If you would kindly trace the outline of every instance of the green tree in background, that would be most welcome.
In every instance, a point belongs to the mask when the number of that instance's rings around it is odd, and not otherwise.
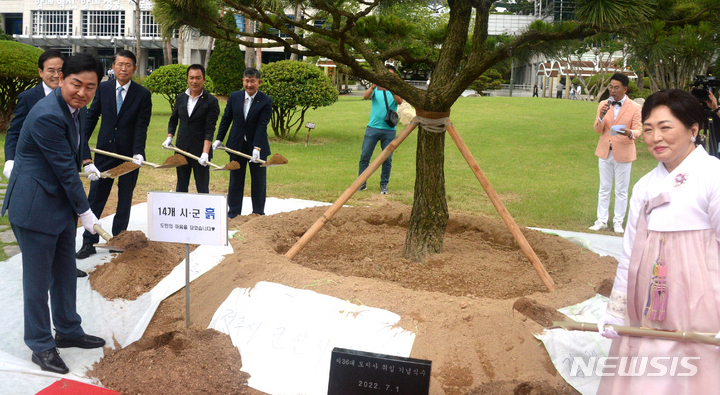
[[[0,29],[0,41],[5,41],[3,40],[11,41],[15,41],[12,35],[8,34],[1,28]]]
[[[214,48],[209,60],[207,70],[207,75],[211,77],[214,83],[215,94],[227,96],[232,92],[243,89],[242,80],[245,67],[244,57],[237,43],[222,39],[216,39]],[[223,22],[229,29],[237,29],[235,15],[228,11],[223,18]]]
[[[38,84],[41,80],[39,76],[37,66],[38,60],[43,51],[35,47],[17,42],[5,40],[0,40],[0,83],[0,133],[5,133],[9,127],[11,119],[13,115],[17,100],[17,96],[22,92]]]
[[[298,132],[304,125],[304,118],[307,110],[331,105],[337,101],[338,91],[333,85],[331,80],[319,67],[303,62],[285,60],[264,65],[262,69],[262,84],[259,88],[273,99],[273,114],[271,120],[272,129],[277,137],[291,140],[296,138]]]
[[[143,81],[143,85],[153,93],[161,94],[168,102],[171,108],[174,107],[176,97],[188,89],[187,78],[187,71],[189,65],[175,64],[162,66],[157,69]],[[205,89],[209,92],[213,93],[213,83],[209,76],[206,75]]]

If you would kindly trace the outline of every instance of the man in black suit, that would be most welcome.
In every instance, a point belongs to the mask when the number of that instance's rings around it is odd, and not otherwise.
[[[84,228],[92,233],[97,219],[90,208],[83,185],[78,174],[82,164],[97,178],[100,173],[91,161],[82,159],[82,154],[87,148],[87,139],[82,128],[85,122],[86,105],[92,98],[103,72],[102,64],[90,54],[81,53],[69,58],[63,65],[59,88],[37,103],[27,115],[19,135],[15,155],[15,160],[1,214],[7,211],[12,228],[21,249],[23,270],[24,341],[32,351],[32,361],[40,366],[42,370],[63,374],[70,371],[58,354],[57,347],[95,348],[104,346],[105,341],[101,338],[85,334],[76,307],[76,264],[74,248],[78,214]],[[52,338],[51,311],[56,335]],[[50,296],[50,309],[48,305],[48,292]]]
[[[135,55],[131,51],[121,50],[115,55],[112,66],[115,74],[115,79],[103,82],[99,86],[89,110],[84,131],[89,139],[98,123],[98,118],[102,118],[96,146],[99,149],[134,158],[133,162],[140,165],[144,159],[147,131],[152,111],[151,94],[148,89],[132,81],[132,76],[137,67]],[[139,169],[118,177],[118,202],[111,233],[115,236],[128,228],[133,194],[139,173]],[[91,183],[88,198],[93,212],[97,217],[101,216],[115,180],[111,178],[102,178]],[[83,235],[83,245],[76,255],[76,259],[83,259],[97,252],[92,245],[99,242],[99,236],[86,231]],[[100,154],[95,154],[95,164],[102,172],[120,165],[125,161]],[[90,159],[91,155],[89,151],[84,154],[84,158]]]
[[[244,90],[232,92],[228,99],[226,107],[219,126],[217,139],[213,144],[213,149],[217,149],[224,139],[230,125],[232,124],[226,146],[230,148],[252,156],[250,163],[252,214],[263,215],[266,197],[266,168],[260,166],[258,159],[265,159],[271,154],[267,134],[267,127],[272,115],[272,99],[258,90],[262,82],[260,72],[254,68],[248,68],[244,71],[243,84]],[[248,159],[229,153],[231,161],[236,161],[241,165],[240,169],[231,171],[228,191],[229,219],[241,214],[246,170]]]
[[[198,162],[192,161],[187,164],[176,168],[177,176],[176,192],[188,192],[188,188],[191,174],[194,174],[197,193],[209,193],[209,171],[207,163],[211,157],[211,146],[216,124],[220,111],[218,101],[215,97],[204,90],[205,76],[205,68],[199,64],[193,64],[188,67],[187,72],[188,89],[177,97],[173,111],[168,124],[168,135],[166,140],[162,145],[165,150],[171,142],[177,128],[176,147],[199,157]]]
[[[55,89],[59,87],[59,81],[64,60],[64,56],[58,50],[49,50],[41,54],[38,61],[38,71],[42,82],[33,88],[20,93],[14,112],[14,116],[6,135],[4,151],[5,151],[5,163],[3,171],[4,176],[9,179],[14,163],[15,150],[22,125],[27,115],[37,102],[46,96]]]

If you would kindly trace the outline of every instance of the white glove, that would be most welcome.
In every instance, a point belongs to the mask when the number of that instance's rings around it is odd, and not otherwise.
[[[139,154],[137,154],[133,156],[133,160],[132,162],[138,165],[142,166],[142,161],[143,163],[144,159],[143,155]]]
[[[8,179],[10,178],[11,173],[14,166],[14,160],[9,160],[5,162],[5,163],[3,171],[3,175]]]
[[[220,145],[222,145],[222,141],[218,140],[217,140],[213,142],[212,147],[213,150],[217,150]]]
[[[207,161],[208,163],[209,155],[206,153],[202,153],[199,159],[198,158],[198,163],[203,166],[208,166]]]
[[[260,158],[260,150],[256,148],[257,149],[253,149],[252,157],[251,162],[256,163],[258,163],[258,159]]]
[[[82,226],[86,230],[92,234],[97,234],[93,227],[94,224],[99,223],[98,219],[94,214],[90,208],[87,211],[79,215]]]
[[[90,163],[84,167],[84,171],[90,173],[87,177],[88,180],[92,181],[96,181],[100,179],[101,175],[100,171],[98,170],[94,164]]]
[[[605,314],[598,322],[598,330],[600,334],[604,337],[611,339],[616,339],[621,336],[613,329],[612,325],[622,326],[626,325],[624,319],[618,318],[609,314]],[[606,325],[610,325],[609,327],[605,328]]]
[[[169,146],[172,142],[172,137],[169,136],[162,144],[163,149],[169,149]]]

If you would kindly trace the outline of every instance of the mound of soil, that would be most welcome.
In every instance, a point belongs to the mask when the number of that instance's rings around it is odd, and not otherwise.
[[[141,231],[125,231],[112,238],[110,244],[119,247],[126,245],[134,247],[119,254],[106,263],[89,272],[90,286],[108,300],[119,298],[133,301],[143,294],[149,291],[171,272],[177,265],[185,259],[186,251],[185,245],[181,244],[149,241]],[[191,251],[195,249],[198,245],[191,245]],[[116,239],[120,239],[118,244],[114,244]]]
[[[276,282],[395,312],[401,316],[400,326],[417,334],[411,357],[432,360],[431,395],[491,394],[571,394],[576,393],[557,373],[541,343],[532,335],[543,329],[535,320],[552,319],[554,309],[578,303],[595,295],[595,288],[604,280],[614,278],[617,262],[612,258],[599,256],[559,237],[523,228],[524,234],[556,284],[555,292],[548,292],[500,219],[451,214],[443,251],[423,263],[409,262],[402,255],[410,208],[399,204],[389,204],[378,207],[343,208],[292,261],[283,255],[327,209],[321,207],[267,216],[242,216],[229,221],[230,228],[239,231],[231,241],[235,252],[190,285],[192,330],[204,331],[216,310],[233,289],[251,287],[260,281]],[[179,359],[161,343],[147,340],[177,332],[184,334],[188,347],[207,348],[224,336],[200,340],[188,335],[185,329],[185,299],[183,290],[165,300],[158,309],[143,338],[143,356],[152,362],[152,378],[162,385],[162,393],[263,394],[249,387],[223,390],[213,384],[206,391],[188,392],[186,384],[173,381],[179,372],[206,370],[218,383],[231,382],[241,374],[235,370],[227,371],[216,365]],[[106,387],[128,393],[154,393],[146,379],[122,374],[134,370],[136,350],[128,348],[112,352],[96,365],[90,376],[99,377]],[[144,287],[134,279],[130,281],[140,290]],[[524,300],[513,308],[517,298]]]

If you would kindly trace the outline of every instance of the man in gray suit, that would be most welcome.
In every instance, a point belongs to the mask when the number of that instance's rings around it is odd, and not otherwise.
[[[69,58],[63,65],[60,87],[38,102],[27,115],[18,138],[13,168],[1,214],[7,212],[14,233],[21,249],[23,269],[24,341],[32,351],[32,361],[40,366],[42,370],[63,374],[70,371],[58,354],[57,347],[95,348],[104,346],[105,341],[101,338],[85,334],[81,325],[81,318],[76,310],[76,265],[74,249],[78,214],[85,229],[94,233],[93,225],[98,222],[91,210],[78,172],[84,163],[86,172],[93,173],[92,178],[96,180],[100,173],[90,160],[82,161],[82,153],[88,151],[87,139],[82,132],[86,111],[85,107],[91,100],[102,76],[102,66],[96,58],[85,52]],[[56,333],[52,337],[51,314]],[[47,303],[50,294],[50,309]]]

